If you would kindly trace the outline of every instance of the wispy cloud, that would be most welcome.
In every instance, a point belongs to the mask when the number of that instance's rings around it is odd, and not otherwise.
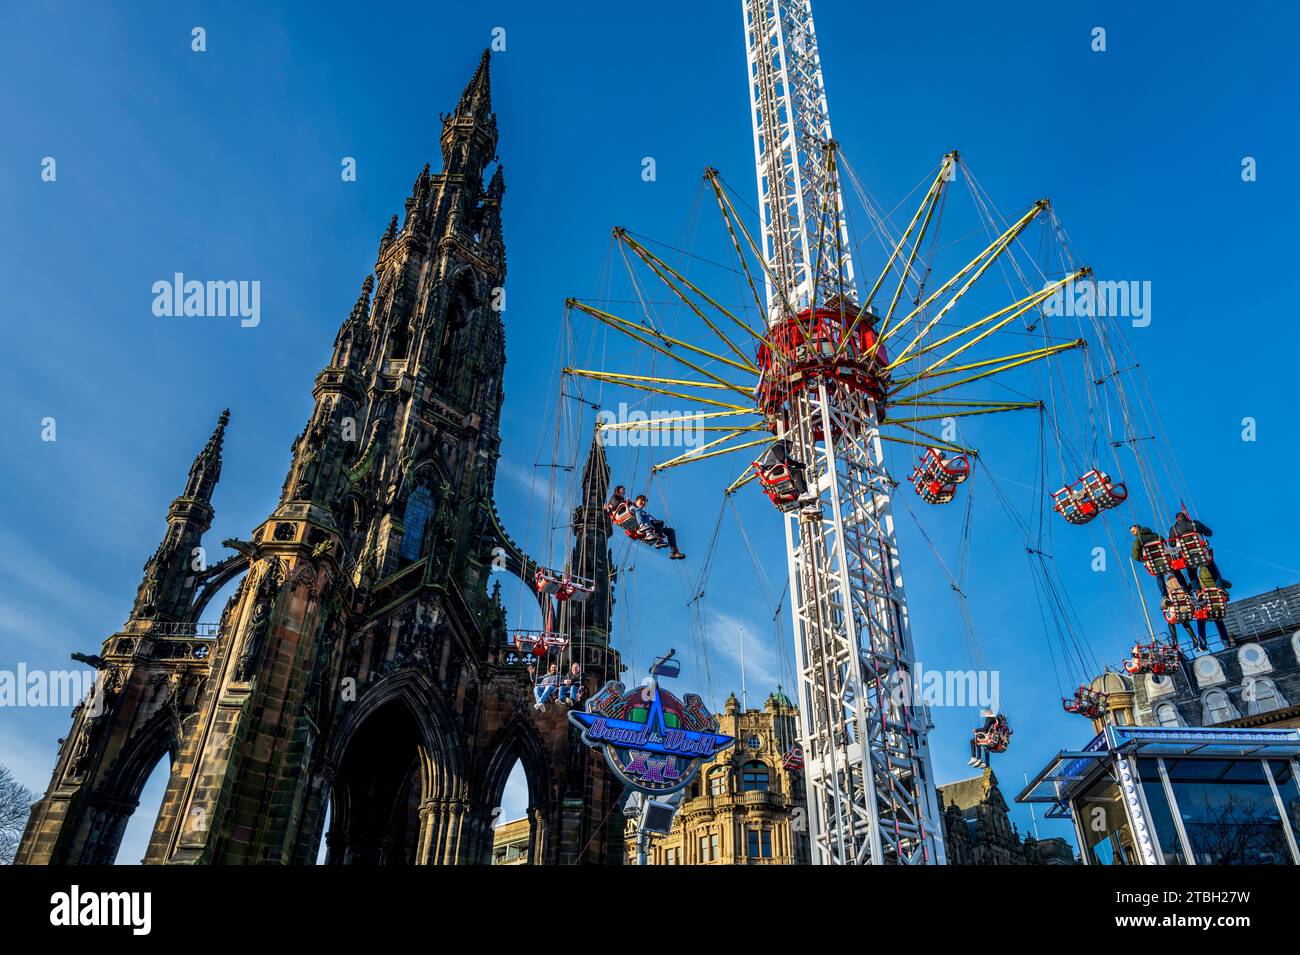
[[[503,477],[507,482],[528,495],[534,516],[547,514],[550,508],[550,497],[548,491],[548,481],[538,474],[537,470],[518,465],[503,457],[497,462],[497,476],[499,481]]]
[[[789,684],[793,678],[792,665],[775,644],[776,636],[771,622],[711,609],[706,612],[704,623],[704,636],[712,659],[725,663],[739,675],[741,668],[743,638],[743,672],[746,686],[757,695],[751,697],[751,706],[756,698],[760,701],[779,684]]]
[[[37,547],[8,531],[0,529],[0,651],[5,655],[19,655],[38,647],[42,655],[61,648],[82,646],[93,649],[107,634],[99,629],[125,614],[128,607],[121,596],[114,598],[95,588],[88,576],[71,570],[77,565],[57,563],[42,556]]]

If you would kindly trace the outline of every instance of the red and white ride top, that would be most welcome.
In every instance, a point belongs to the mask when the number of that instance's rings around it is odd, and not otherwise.
[[[774,433],[778,433],[777,423],[784,422],[789,400],[798,393],[823,378],[836,387],[868,393],[874,399],[879,420],[884,421],[889,374],[886,370],[889,360],[884,346],[876,346],[875,316],[862,312],[848,300],[835,296],[815,310],[806,309],[778,320],[769,327],[756,355],[760,376],[756,395],[759,407]],[[848,340],[840,347],[847,332]]]

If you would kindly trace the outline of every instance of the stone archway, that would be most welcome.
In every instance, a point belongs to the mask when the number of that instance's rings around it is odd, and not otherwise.
[[[84,864],[111,865],[115,862],[127,824],[138,807],[141,793],[158,763],[165,758],[174,761],[177,754],[180,731],[175,712],[168,708],[159,712],[128,741],[106,775],[104,783],[86,794],[89,830],[79,861]]]
[[[368,690],[339,724],[328,752],[326,775],[331,781],[326,864],[445,864],[463,861],[462,829],[468,808],[463,780],[464,744],[426,676],[411,669],[390,676]]]
[[[532,592],[544,620],[555,620],[557,616],[554,602],[545,594],[538,591],[535,584],[535,575],[543,566],[534,560],[505,532],[494,502],[490,505],[488,526],[485,535],[485,543],[488,549],[483,558],[495,569],[499,569],[516,577]]]
[[[327,864],[413,864],[417,857],[420,831],[419,810],[425,783],[418,725],[403,702],[393,699],[371,714],[351,737],[335,776]]]
[[[527,784],[528,794],[527,816],[529,821],[528,863],[534,865],[544,864],[547,859],[548,843],[551,837],[550,822],[553,816],[553,796],[547,783],[552,777],[541,741],[528,724],[520,720],[504,728],[488,747],[489,757],[477,787],[478,802],[494,811],[501,806],[508,779],[516,763],[522,766]],[[491,861],[495,828],[491,825],[475,841],[470,862],[487,865]]]

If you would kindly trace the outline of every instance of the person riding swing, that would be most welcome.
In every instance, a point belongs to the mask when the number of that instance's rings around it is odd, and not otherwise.
[[[988,768],[991,751],[1001,752],[1005,751],[1010,732],[1006,719],[992,709],[984,709],[983,713],[984,719],[980,727],[975,729],[970,743],[971,753],[969,766]]]
[[[639,494],[631,504],[631,509],[639,525],[651,528],[658,535],[665,539],[670,549],[670,559],[679,560],[686,556],[678,549],[675,529],[653,516],[646,508],[648,497],[644,494]]]
[[[1185,508],[1181,508],[1175,516],[1168,535],[1170,541],[1180,541],[1184,536],[1195,535],[1204,539],[1212,536],[1213,532],[1207,525],[1191,517]],[[1208,567],[1217,588],[1225,591],[1231,589],[1232,583],[1224,579],[1211,552],[1209,558],[1203,566]],[[1198,568],[1192,567],[1189,561],[1187,575],[1193,585],[1199,583]]]
[[[1148,544],[1159,542],[1163,545],[1163,541],[1157,533],[1148,527],[1134,523],[1129,529],[1134,541],[1131,553],[1132,561],[1146,565],[1146,556],[1145,549]],[[1185,591],[1187,586],[1182,574],[1176,569],[1171,567],[1166,570],[1152,567],[1154,579],[1163,601],[1168,599],[1168,588],[1166,575],[1173,576]]]
[[[790,456],[787,443],[784,439],[778,439],[771,444],[755,464],[761,473],[767,473],[783,465],[797,494],[797,502],[806,510],[819,510],[818,504],[819,496],[816,491],[810,489],[806,475],[807,465]]]

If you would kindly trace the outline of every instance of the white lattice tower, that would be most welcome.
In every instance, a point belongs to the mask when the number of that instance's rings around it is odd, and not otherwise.
[[[892,485],[884,467],[875,400],[867,393],[821,379],[794,393],[787,405],[785,436],[793,455],[807,463],[821,493],[822,517],[789,517],[786,525],[812,858],[822,864],[931,864],[945,861],[927,745],[928,713],[912,700],[913,651],[891,508]],[[768,328],[834,295],[855,298],[854,278],[838,183],[826,159],[833,139],[809,0],[743,0],[763,251],[770,271],[767,277]]]

